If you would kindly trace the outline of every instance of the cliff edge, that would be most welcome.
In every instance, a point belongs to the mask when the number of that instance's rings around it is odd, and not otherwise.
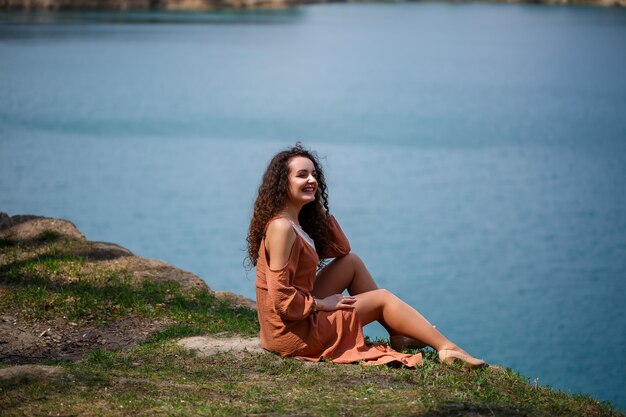
[[[10,216],[0,211],[0,361],[11,363],[37,363],[56,359],[77,360],[95,349],[110,349],[130,347],[162,331],[175,322],[171,314],[161,314],[176,298],[177,294],[204,294],[218,306],[223,302],[232,308],[255,309],[254,301],[229,292],[215,292],[198,276],[158,260],[136,256],[130,250],[113,243],[89,241],[72,222],[60,219],[29,215]]]
[[[270,354],[259,347],[259,326],[253,302],[235,294],[212,291],[200,277],[157,260],[141,258],[117,244],[88,241],[71,221],[35,216],[11,216],[0,212],[0,415],[5,416],[43,415],[160,416],[250,415],[293,416],[365,416],[547,416],[620,417],[624,415],[611,406],[584,395],[572,395],[541,386],[513,370],[495,366],[473,370],[441,364],[434,351],[423,348],[424,366],[412,369],[311,362]]]

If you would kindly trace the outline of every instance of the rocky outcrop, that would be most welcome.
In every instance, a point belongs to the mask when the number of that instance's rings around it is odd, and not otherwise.
[[[612,7],[626,7],[626,0],[496,0],[495,2],[509,3],[522,4],[537,4],[560,5],[587,5],[591,6]]]
[[[234,310],[243,307],[256,310],[255,302],[245,297],[224,291],[213,292],[201,278],[191,272],[182,270],[160,260],[148,259],[134,255],[130,250],[113,243],[89,241],[72,222],[61,219],[29,215],[10,216],[0,211],[0,273],[10,271],[13,266],[23,264],[39,258],[62,258],[66,256],[78,260],[71,270],[59,270],[46,276],[47,285],[53,288],[87,279],[105,284],[115,277],[123,276],[131,285],[146,282],[176,282],[182,290],[194,290],[209,291],[218,299],[226,301]],[[87,318],[73,321],[67,317],[39,318],[32,323],[19,318],[19,309],[14,311],[9,308],[0,318],[0,361],[18,364],[44,362],[51,359],[78,360],[95,348],[113,349],[130,347],[165,328],[172,321],[166,318],[154,319],[147,317],[126,316],[98,324],[96,318]],[[5,285],[17,285],[9,278],[0,276],[0,298]]]
[[[72,254],[82,257],[86,260],[87,267],[91,266],[113,270],[122,270],[132,275],[133,281],[140,282],[146,280],[161,282],[176,282],[184,289],[197,289],[210,290],[206,282],[193,273],[180,269],[160,260],[143,258],[135,255],[129,250],[117,244],[105,242],[89,241],[85,237],[72,222],[62,219],[30,215],[18,215],[10,216],[4,212],[0,212],[0,240],[17,242],[24,245],[36,244],[46,240],[61,237],[73,240]],[[226,291],[216,291],[215,296],[220,299],[225,299],[236,305],[256,309],[256,303],[248,298]]]
[[[246,8],[277,8],[304,3],[299,0],[0,0],[0,10],[23,10],[27,11],[44,10],[54,11],[61,10],[191,10],[196,11],[229,8],[239,9]]]
[[[0,8],[7,10],[23,10],[27,11],[40,10],[115,10],[140,9],[146,9],[150,8],[151,0],[0,0]]]
[[[279,8],[309,4],[340,2],[365,2],[370,0],[0,0],[0,10],[48,11],[67,10],[183,10],[196,11],[221,9],[272,8]],[[589,5],[613,7],[615,6],[626,7],[626,0],[494,0],[494,2],[507,3],[532,3],[562,5]]]
[[[88,241],[75,225],[67,220],[29,215],[20,215],[10,216],[6,213],[0,211],[0,239],[16,242],[25,245],[30,245],[48,239],[55,239],[61,237],[73,240],[72,254],[83,257],[87,262],[87,266],[117,270],[123,270],[131,274],[134,281],[149,280],[163,282],[168,281],[178,283],[184,289],[192,288],[209,290],[208,285],[198,276],[190,272],[179,269],[159,260],[145,258],[136,256],[129,250],[113,243]]]
[[[30,215],[20,215],[10,216],[6,213],[0,211],[0,238],[13,238],[20,241],[29,241],[40,238],[46,232],[50,232],[75,239],[85,240],[85,237],[80,232],[74,224],[66,220]]]

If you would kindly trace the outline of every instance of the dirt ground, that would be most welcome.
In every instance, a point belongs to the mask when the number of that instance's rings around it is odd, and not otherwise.
[[[12,316],[6,315],[0,317],[0,360],[6,363],[21,364],[46,362],[54,359],[71,360],[79,360],[86,354],[98,348],[110,349],[121,348],[129,348],[165,327],[169,323],[141,320],[131,317],[109,323],[103,326],[87,325],[80,326],[70,321],[59,319],[52,321],[41,321],[33,324],[21,323]]]

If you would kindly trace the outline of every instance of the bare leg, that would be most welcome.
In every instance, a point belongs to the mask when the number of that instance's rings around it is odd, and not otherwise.
[[[334,259],[331,263],[321,270],[317,276],[314,286],[313,293],[314,297],[323,298],[335,294],[341,294],[346,289],[350,295],[355,295],[379,289],[377,285],[364,263],[359,256],[354,253]],[[396,334],[382,319],[377,319],[388,332],[392,336]]]
[[[383,319],[389,328],[397,334],[402,334],[421,341],[437,350],[455,350],[465,353],[459,347],[449,340],[435,328],[417,311],[390,292],[382,289],[372,291],[356,295],[357,300],[355,307],[358,313],[363,326],[373,321]]]
[[[383,289],[376,290],[356,295],[355,307],[363,326],[375,320],[383,320],[394,331],[424,342],[438,351],[440,361],[448,364],[458,360],[466,366],[471,368],[487,366],[485,362],[470,355],[448,339],[434,327],[417,311],[388,291]]]
[[[335,294],[340,294],[347,289],[350,295],[354,295],[378,289],[378,287],[365,265],[358,255],[352,253],[334,260],[319,272],[314,285],[313,294],[320,299]]]
[[[448,339],[441,333],[417,311],[387,290],[379,289],[371,275],[360,258],[354,254],[335,259],[318,274],[313,291],[313,295],[319,298],[341,293],[347,289],[349,293],[357,298],[355,306],[363,326],[376,320],[384,326],[392,337],[406,336],[410,339],[401,342],[415,345],[420,344],[431,346],[439,351],[440,361],[448,363],[457,359],[462,361],[470,367],[485,366],[484,362],[472,357]]]
[[[487,365],[482,361],[473,358],[441,333],[417,311],[387,290],[379,289],[371,275],[360,258],[356,254],[352,254],[336,259],[324,268],[317,276],[313,291],[314,297],[323,298],[335,294],[339,294],[347,289],[349,293],[357,298],[355,306],[363,326],[374,321],[379,321],[387,330],[392,337],[408,336],[410,344],[422,344],[430,346],[439,351],[440,361],[448,363],[457,359],[472,367]]]
[[[355,304],[362,325],[382,318],[392,330],[424,342],[437,350],[441,362],[449,364],[458,360],[468,367],[473,368],[487,366],[485,362],[470,355],[448,339],[428,322],[421,314],[387,290],[380,289],[354,296],[357,300]]]
[[[334,260],[319,272],[314,285],[313,295],[318,298],[323,298],[335,294],[340,294],[347,289],[349,294],[354,296],[379,289],[377,285],[364,263],[358,255],[352,253]],[[416,339],[406,334],[401,334],[387,324],[382,316],[374,320],[379,321],[392,337],[401,336],[409,336],[408,340],[399,339],[400,343],[416,346],[425,345],[429,344],[420,339]]]

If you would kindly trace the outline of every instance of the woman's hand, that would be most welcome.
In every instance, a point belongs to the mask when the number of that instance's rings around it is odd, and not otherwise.
[[[340,309],[353,309],[356,298],[352,296],[344,296],[341,294],[335,294],[322,299],[316,299],[316,309],[319,311],[332,311]]]

